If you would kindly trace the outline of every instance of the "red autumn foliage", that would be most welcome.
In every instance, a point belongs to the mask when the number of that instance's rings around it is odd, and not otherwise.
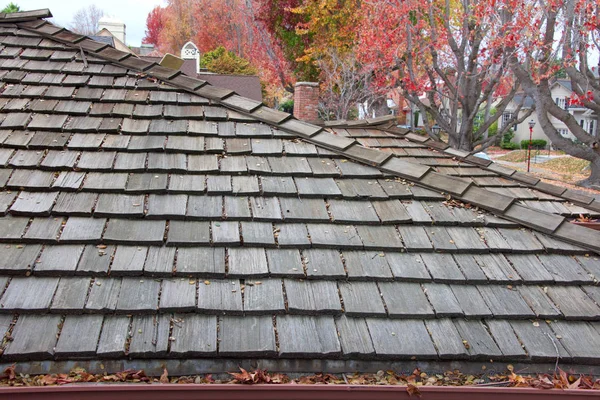
[[[159,37],[162,30],[164,26],[163,19],[164,9],[159,6],[157,6],[149,13],[146,20],[146,24],[147,28],[145,33],[145,37],[142,39],[142,43],[147,44],[152,44],[158,47],[159,41]]]

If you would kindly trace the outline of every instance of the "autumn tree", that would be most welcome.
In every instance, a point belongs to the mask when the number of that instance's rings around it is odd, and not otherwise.
[[[158,35],[158,40],[157,44],[160,51],[178,54],[185,43],[194,39],[197,28],[194,17],[194,13],[197,2],[194,0],[168,0],[167,5],[163,12],[163,25]]]
[[[353,119],[358,104],[362,105],[366,112],[370,112],[374,106],[386,99],[374,88],[372,71],[364,67],[358,62],[354,53],[350,51],[339,51],[332,48],[320,58],[315,61],[320,71],[321,87],[319,107],[320,117],[325,120],[340,120]]]
[[[99,30],[98,25],[100,20],[104,15],[104,11],[97,7],[97,6],[93,4],[91,5],[80,9],[73,14],[73,19],[70,26],[70,30],[77,33],[84,35],[92,35],[96,34]]]
[[[297,34],[302,37],[308,36],[307,46],[303,49],[304,53],[297,60],[307,63],[313,63],[317,60],[327,58],[329,54],[342,55],[353,52],[358,32],[362,22],[361,1],[357,0],[304,0],[301,6],[291,9],[291,12],[302,16],[301,21],[297,23],[295,29]]]
[[[282,52],[281,47],[276,44],[264,25],[257,16],[258,0],[168,0],[166,7],[161,10],[162,16],[162,23],[156,46],[160,52],[168,52],[179,54],[181,47],[188,41],[194,42],[203,54],[220,46],[238,56],[245,59],[258,70],[258,75],[269,93],[274,93],[283,87],[292,88],[294,80],[288,63]],[[153,21],[149,14],[148,22]],[[149,32],[150,26],[146,25]]]
[[[161,6],[156,6],[148,15],[146,21],[146,29],[144,38],[142,39],[142,43],[147,44],[152,44],[156,46],[159,44],[159,36],[164,26],[163,22],[164,16],[164,10]]]
[[[310,47],[311,41],[313,34],[302,31],[298,32],[297,28],[300,24],[307,23],[310,17],[307,13],[297,12],[303,4],[303,0],[257,0],[257,17],[264,26],[267,32],[281,49],[284,57],[290,65],[294,75],[298,80],[305,81],[316,81],[318,77],[318,70],[314,64],[301,59],[305,54],[305,50]]]
[[[526,93],[534,99],[537,106],[537,115],[544,132],[556,147],[573,156],[590,161],[591,174],[589,178],[581,182],[582,185],[600,187],[600,149],[598,137],[585,130],[568,110],[558,105],[552,97],[550,87],[557,72],[563,70],[571,83],[573,94],[570,104],[588,108],[596,114],[596,131],[599,130],[597,117],[600,113],[600,62],[597,57],[600,52],[600,3],[596,0],[508,1],[504,0],[501,8],[512,25],[509,41],[512,48],[510,64],[516,76],[520,81]],[[573,141],[560,135],[553,123],[553,119],[562,121],[578,141]],[[520,22],[523,17],[529,18],[527,25]],[[593,65],[592,60],[599,64]]]
[[[511,79],[506,44],[500,38],[507,33],[502,19],[494,5],[495,1],[452,0],[376,0],[363,3],[366,17],[365,29],[361,31],[360,51],[364,62],[371,64],[377,76],[378,84],[385,87],[399,87],[401,94],[418,108],[424,119],[426,132],[435,140],[441,140],[431,127],[436,123],[448,136],[448,144],[454,148],[471,151],[478,146],[488,146],[500,137],[513,126],[528,117],[527,113],[517,120],[522,103],[513,112],[514,117],[504,123],[497,135],[486,139],[483,133],[498,120],[520,88],[518,80]],[[499,94],[502,98],[495,104],[496,114],[486,113],[486,119],[479,124],[479,130],[474,129],[476,117]]]

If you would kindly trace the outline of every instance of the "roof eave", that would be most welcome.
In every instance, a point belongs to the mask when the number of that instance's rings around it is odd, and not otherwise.
[[[65,400],[86,398],[90,400],[110,398],[117,400],[121,399],[134,400],[149,400],[169,398],[176,398],[181,400],[202,398],[206,399],[235,400],[243,397],[247,400],[260,399],[282,399],[299,400],[320,398],[352,400],[370,398],[380,400],[410,398],[411,394],[406,386],[384,385],[304,385],[294,384],[250,385],[212,384],[200,385],[162,384],[90,385],[79,385],[36,387],[0,387],[0,396],[7,395],[16,400],[36,399],[42,396]],[[583,397],[598,398],[600,390],[557,389],[547,390],[532,388],[483,387],[473,386],[420,386],[411,392],[432,400],[472,400],[484,398],[491,400],[514,400],[521,399],[542,400],[551,397],[566,399],[579,399]]]

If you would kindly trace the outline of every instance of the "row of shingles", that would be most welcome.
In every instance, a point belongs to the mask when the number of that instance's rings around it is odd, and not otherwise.
[[[543,318],[579,320],[599,320],[600,308],[596,303],[600,298],[600,290],[595,286],[551,286],[545,287],[526,285],[516,287],[501,285],[468,285],[433,283],[347,281],[261,278],[244,277],[241,281],[235,278],[198,281],[190,277],[176,277],[160,280],[145,276],[136,278],[42,277],[15,277],[11,279],[0,301],[3,312],[36,313],[115,313],[119,314],[148,313],[195,310],[201,313],[236,314],[341,314],[356,317],[427,318],[453,317],[514,319]],[[160,261],[173,262],[174,250],[168,259],[163,250],[150,251],[146,264]],[[144,251],[132,249],[121,250],[118,263],[125,257],[136,263],[144,256]],[[231,257],[239,257],[234,249]]]
[[[592,278],[586,276],[586,272],[571,259],[567,257],[543,257],[542,261],[546,268],[534,257],[516,259],[516,255],[513,264],[519,271],[521,275],[526,276],[525,280],[529,282],[544,281],[547,279],[553,279],[562,284],[567,283],[591,283]],[[478,278],[487,276],[487,279],[500,281],[505,280],[512,283],[520,281],[520,279],[505,259],[488,256],[475,256],[475,264],[472,259],[469,262],[470,256],[466,256],[467,260],[463,258],[461,262],[461,268],[463,273],[472,283],[476,283]],[[447,260],[442,260],[442,255],[425,255],[428,259],[427,263],[434,279],[437,281],[442,281],[446,279],[453,280],[453,279],[462,280],[463,278],[459,271],[456,277],[451,273],[453,268],[444,268],[443,265],[454,265]],[[43,268],[48,268],[52,263],[52,256],[64,259],[61,255],[65,255],[58,250],[76,250],[75,246],[60,248],[55,247],[48,251],[48,257],[41,257]],[[323,266],[318,266],[308,270],[315,272],[307,274],[310,276],[317,276],[323,273],[322,268],[327,270],[329,265],[336,265],[328,262]],[[103,272],[97,271],[89,265],[96,265],[100,267],[102,263],[98,257],[95,261],[89,260],[85,262],[87,270],[83,272],[90,273],[90,268],[96,272]],[[15,259],[14,255],[23,257],[27,252],[18,250],[18,245],[12,253],[8,253],[7,259],[11,261]],[[356,271],[356,265],[348,264],[345,269],[349,271],[350,276],[354,270],[354,276],[362,276],[366,271]],[[594,264],[597,268],[598,263],[591,260],[583,258],[588,266],[588,270],[593,272]],[[152,253],[160,254],[161,251],[175,254],[175,249],[154,249]],[[89,246],[84,256],[87,259],[94,255],[94,249]],[[569,293],[559,292],[557,296],[563,295],[565,299],[579,297]],[[27,251],[31,249],[36,253],[32,254],[33,258],[37,258],[37,252],[36,247],[28,247]],[[104,258],[104,271],[108,269],[109,258]],[[338,262],[339,266],[337,273],[343,274],[343,266]],[[239,250],[244,253],[256,253],[256,251],[248,250]],[[254,267],[248,272],[255,273],[262,268],[257,267],[255,272]],[[324,254],[319,253],[318,258],[328,259]],[[400,267],[401,263],[396,263],[395,269],[402,271]],[[80,257],[69,257],[69,259],[77,260]],[[399,255],[390,254],[389,257],[398,257]],[[169,268],[169,271],[164,271],[165,275],[172,272]],[[383,254],[373,254],[372,260],[376,255],[380,256]],[[476,266],[473,269],[472,265],[477,265],[478,262],[480,269]],[[266,262],[264,262],[264,270],[266,273]],[[333,276],[335,276],[336,271],[331,271]],[[44,261],[50,261],[48,264],[44,265]],[[349,259],[352,253],[348,253],[347,256]],[[368,259],[363,256],[362,262]],[[248,265],[254,265],[258,263],[251,263]],[[458,272],[458,267],[453,270]],[[417,271],[416,267],[413,271]],[[262,257],[264,260],[264,253]],[[153,256],[152,259],[157,258]],[[385,272],[383,276],[385,279]]]
[[[195,173],[173,173],[169,174],[153,168],[153,172],[129,172],[111,170],[104,172],[61,171],[0,168],[0,186],[10,190],[24,190],[28,192],[46,192],[54,190],[90,192],[135,193],[184,193],[198,194],[205,193],[211,195],[226,194],[261,194],[265,196],[298,196],[298,191],[302,191],[301,197],[315,197],[342,198],[352,200],[369,199],[377,201],[394,200],[405,200],[406,207],[410,207],[410,200],[437,200],[441,197],[433,192],[419,190],[415,187],[409,187],[400,182],[384,182],[380,180],[316,178],[311,177],[297,178],[286,176],[206,174],[199,170]],[[463,212],[448,211],[439,215],[447,214],[450,221],[459,221],[463,224],[481,225],[477,222],[470,223],[469,219],[475,221],[480,214],[476,216],[467,211]],[[154,156],[149,158],[158,165],[159,161],[169,162],[169,157]],[[400,205],[390,203],[387,205],[396,206],[398,212],[402,211]],[[395,217],[405,220],[407,216],[403,213]],[[386,219],[394,219],[394,215],[388,215]],[[145,188],[142,183],[148,184]],[[438,218],[442,221],[447,218]]]
[[[403,131],[398,130],[398,134],[408,139],[431,147],[459,160],[479,167],[495,173],[502,177],[513,180],[521,184],[536,190],[562,199],[596,212],[600,212],[600,201],[591,196],[569,189],[544,182],[538,178],[497,164],[490,161],[476,157],[464,151],[453,149],[442,143],[438,143],[428,138],[412,134],[407,134]],[[393,133],[397,131],[394,127],[387,130]]]
[[[69,146],[74,152],[61,152],[57,150],[45,157],[52,157],[49,162],[43,161],[44,153],[37,151],[20,150],[15,153],[3,150],[3,163],[11,167],[50,169],[61,169],[75,166],[76,157],[90,158],[89,166],[79,165],[80,169],[113,169],[119,164],[125,163],[126,158],[135,158],[135,165],[130,168],[138,171],[148,167],[155,170],[162,165],[168,170],[167,159],[179,157],[182,161],[178,163],[179,169],[185,169],[182,155],[162,155],[151,153],[152,163],[148,166],[145,157],[139,155],[126,155],[109,151],[102,155],[102,165],[93,162],[94,154],[85,152],[80,155],[75,152],[76,149],[87,150],[97,147],[104,141],[104,146],[113,151],[119,146],[108,144],[110,136],[85,134],[75,134]],[[347,178],[371,177],[376,178],[382,176],[381,172],[375,169],[350,163],[343,159],[336,162],[331,159],[321,159],[317,157],[288,159],[288,163],[279,158],[271,157],[263,157],[259,150],[256,156],[250,156],[247,161],[235,155],[220,162],[233,168],[238,164],[248,167],[224,172],[246,172],[278,175],[282,174],[305,175],[311,174],[320,177],[332,177],[341,176]],[[346,181],[341,188],[342,192],[348,193],[349,197],[360,196],[369,196],[373,198],[403,198],[442,199],[440,194],[415,187],[404,186],[402,191],[400,185],[392,179],[379,179],[379,183],[384,186],[389,195],[384,194],[376,181]],[[218,158],[209,156],[192,156],[197,167],[191,172],[218,172]],[[54,155],[69,159],[60,165],[60,159],[53,163]],[[315,185],[304,181],[308,194]],[[207,151],[223,151],[223,144],[217,149],[209,148],[207,143]],[[23,180],[19,180],[18,186],[29,186]],[[364,184],[374,185],[371,189],[363,188]],[[164,147],[162,139],[159,148]],[[233,151],[233,143],[228,148]],[[127,165],[123,165],[121,169],[127,169]],[[39,170],[40,175],[45,173]]]
[[[347,358],[415,360],[420,359],[512,360],[519,359],[539,362],[560,359],[567,362],[594,363],[600,358],[598,336],[600,329],[599,323],[557,321],[550,324],[540,321],[438,319],[430,320],[413,319],[393,320],[388,319],[290,315],[276,316],[215,316],[193,314],[121,316],[83,315],[20,315],[12,332],[13,339],[2,354],[5,360],[35,360],[96,357],[117,358],[127,356],[131,358],[226,357]]]
[[[368,147],[374,147],[386,151],[391,151],[405,161],[414,162],[435,167],[438,172],[451,176],[464,177],[472,180],[477,185],[501,194],[511,196],[521,200],[529,207],[550,213],[568,216],[588,215],[593,216],[599,215],[600,211],[595,211],[571,204],[567,200],[530,188],[524,188],[522,184],[516,181],[500,177],[494,172],[481,168],[477,165],[469,164],[433,149],[429,149],[425,146],[397,136],[387,132],[383,129],[339,129],[331,129],[336,134],[357,138],[358,142]],[[406,142],[419,148],[402,148]],[[429,162],[437,153],[438,158],[434,158],[434,162]],[[460,166],[452,165],[452,162],[461,164]],[[430,159],[424,160],[423,156]]]
[[[550,213],[573,217],[572,216],[586,215],[592,217],[600,215],[600,211],[596,211],[575,205],[564,199],[540,191],[536,189],[523,187],[520,183],[501,177],[493,172],[472,165],[464,164],[468,167],[447,165],[452,162],[459,163],[460,162],[450,158],[437,158],[433,159],[429,158],[401,157],[404,161],[415,162],[433,167],[439,172],[450,176],[461,177],[472,180],[476,185],[497,193],[517,198],[524,204],[530,208]],[[384,151],[389,151],[389,148],[380,148]],[[399,154],[396,150],[395,154]]]
[[[10,205],[10,212],[18,217],[5,217],[1,219],[4,226],[3,240],[17,241],[27,237],[34,242],[55,242],[58,235],[55,229],[51,219],[35,218],[44,229],[38,229],[29,237],[29,217],[48,216],[52,213],[69,216],[58,240],[62,242],[79,242],[71,233],[72,229],[88,226],[88,234],[78,240],[82,242],[98,242],[102,239],[106,218],[112,218],[103,240],[119,242],[119,226],[142,243],[162,243],[166,219],[172,220],[167,243],[177,245],[184,243],[188,246],[196,235],[204,243],[211,243],[208,233],[222,219],[236,219],[223,221],[222,225],[229,227],[227,237],[239,236],[238,225],[240,221],[256,221],[248,224],[259,226],[266,223],[285,221],[285,232],[279,239],[280,245],[306,242],[306,226],[301,230],[287,228],[302,223],[308,223],[312,245],[316,247],[328,246],[357,247],[376,249],[388,247],[422,251],[465,252],[487,253],[491,251],[526,252],[558,251],[561,247],[541,234],[538,240],[530,231],[490,227],[478,230],[469,226],[473,222],[468,222],[467,226],[445,226],[395,225],[399,222],[428,223],[431,219],[422,206],[423,216],[416,214],[413,222],[408,210],[414,213],[417,202],[413,202],[406,207],[396,200],[375,202],[374,206],[367,201],[331,200],[289,197],[244,197],[196,196],[183,194],[163,195],[148,194],[147,204],[143,195],[100,194],[97,198],[93,193],[21,192]],[[146,218],[131,220],[128,228],[122,217]],[[405,220],[398,221],[397,211],[405,211]],[[191,229],[197,234],[184,240]],[[228,244],[221,241],[213,236],[214,244]],[[135,232],[145,226],[150,232]],[[584,251],[571,246],[570,251],[579,252]],[[152,233],[151,237],[145,238],[142,233]],[[384,213],[394,211],[389,218]],[[92,213],[95,218],[84,218]],[[287,231],[295,233],[287,237]],[[334,235],[327,239],[329,231]],[[133,240],[124,236],[123,240]],[[382,244],[383,239],[390,241]]]
[[[353,198],[390,199],[408,199],[412,198],[433,199],[444,199],[441,195],[428,191],[420,191],[401,182],[389,179],[371,180],[319,178],[310,177],[287,179],[288,185],[271,185],[278,179],[262,177],[265,194],[293,195],[297,194],[301,197]],[[342,162],[337,169],[333,160],[307,159],[298,159],[304,163],[296,164],[282,161],[276,158],[263,158],[255,165],[257,159],[235,156],[220,159],[221,172],[229,173],[262,172],[260,173],[301,175],[311,173],[317,176],[334,176],[342,174],[347,178],[368,176],[372,173],[349,168]],[[169,160],[169,155],[159,155],[151,153],[146,163],[146,157],[137,157],[136,167],[115,167],[119,162],[117,153],[111,152],[99,153],[102,157],[94,162],[92,155],[97,153],[82,153],[66,151],[59,154],[67,156],[72,153],[65,168],[74,168],[77,159],[78,170],[94,169],[99,171],[144,170],[144,168],[157,172],[173,170],[176,160]],[[469,224],[484,215],[458,208],[453,212],[432,202],[428,207],[436,209],[434,222],[445,224]],[[46,161],[50,154],[42,161],[43,153],[35,151],[19,151],[8,162],[8,166],[31,168],[39,166],[43,169],[53,170],[58,168],[55,162]],[[11,177],[6,176],[6,183],[9,188],[51,189],[53,173],[36,171],[37,176],[32,185],[18,173]],[[219,171],[219,158],[215,156],[190,156],[190,162],[195,165],[192,172],[210,173]],[[408,222],[407,212],[400,202],[377,202],[374,207],[381,213],[386,213],[385,220],[402,218]],[[171,178],[176,180],[168,188],[165,180],[163,189],[178,192],[178,181],[199,178],[201,182],[196,182],[192,191],[204,192],[205,188],[203,176],[187,176],[174,174]],[[432,220],[418,203],[409,206],[414,220],[421,222],[432,222]],[[249,195],[258,193],[258,178],[254,177],[255,185],[249,185]],[[233,176],[233,192],[239,194],[241,190],[235,189],[236,182],[245,179],[240,176]],[[346,208],[361,202],[340,202],[338,208]],[[183,171],[188,169],[180,156],[179,169]],[[95,187],[84,184],[83,190],[94,190]],[[47,181],[47,185],[39,185],[40,181]],[[328,168],[321,165],[327,160]],[[47,179],[38,179],[45,174]],[[373,207],[366,202],[368,209]],[[376,177],[381,173],[371,175]],[[400,215],[394,216],[394,211]],[[130,187],[125,187],[126,192]]]
[[[386,152],[390,152],[406,161],[435,167],[437,171],[450,175],[466,177],[497,177],[495,173],[483,170],[477,167],[459,161],[435,150],[430,149],[426,146],[418,143],[412,142],[405,138],[400,138],[393,134],[386,132],[384,127],[362,128],[347,127],[346,129],[340,128],[330,130],[337,135],[351,137],[356,139],[358,143],[368,148],[374,148]]]
[[[205,82],[183,76],[173,70],[139,60],[132,60],[130,56],[74,34],[61,32],[55,34],[54,38],[73,45],[77,43],[88,51],[96,53],[126,67],[145,71],[161,79],[237,110],[247,113],[256,118],[267,123],[279,125],[282,129],[308,137],[314,143],[320,144],[334,151],[342,151],[351,158],[381,167],[385,170],[413,180],[417,180],[426,186],[444,190],[489,210],[501,213],[508,217],[526,225],[555,235],[562,239],[597,249],[597,238],[591,238],[579,227],[562,224],[564,220],[540,213],[522,213],[518,205],[513,205],[514,199],[505,196],[492,198],[486,190],[459,183],[441,179],[443,175],[436,176],[429,168],[422,168],[374,150],[360,146],[354,141],[323,132],[322,129],[296,120],[290,119],[291,115],[270,109],[255,102],[240,97],[228,90],[223,90],[205,85]],[[405,136],[420,142],[430,140],[410,133]],[[524,174],[514,173],[512,177],[525,182],[530,178]],[[480,164],[488,163],[467,155],[466,160]],[[28,23],[27,29],[42,31],[43,23],[35,27]],[[445,149],[445,151],[453,155],[457,151]],[[538,223],[539,217],[543,218],[543,223]],[[511,214],[504,214],[510,208]],[[543,214],[534,216],[532,221],[532,214]]]
[[[476,241],[482,237],[471,234],[465,243],[451,238],[447,230],[431,228],[421,243],[411,238],[420,234],[413,228],[399,227],[404,239],[404,245],[393,227],[354,226],[292,223],[274,224],[265,222],[171,221],[167,241],[168,247],[144,247],[163,243],[165,221],[111,220],[103,241],[111,244],[106,251],[93,246],[101,242],[107,219],[70,217],[66,222],[61,218],[4,218],[0,219],[3,226],[2,270],[10,274],[29,274],[35,265],[34,273],[42,275],[71,274],[98,274],[169,276],[173,274],[193,274],[197,276],[225,276],[225,247],[244,245],[241,249],[228,249],[230,253],[253,260],[247,264],[239,263],[227,270],[228,276],[286,276],[307,277],[390,280],[426,281],[482,284],[489,282],[561,284],[592,284],[600,274],[597,258],[580,257],[583,268],[569,256],[511,254],[507,260],[502,254],[485,254],[489,249]],[[485,229],[484,237],[494,250],[532,252],[532,246],[522,245],[523,240],[538,244],[537,253],[545,249],[532,235],[523,235],[522,231]],[[136,254],[131,246],[138,246],[144,257],[136,263],[117,262],[129,253]],[[162,267],[154,263],[144,267],[145,254],[168,256]],[[435,249],[427,237],[432,238],[437,250],[452,251],[451,246],[463,250],[458,254],[418,253]],[[304,266],[298,264],[298,249],[311,249],[303,252]],[[207,261],[201,265],[188,262],[192,256]],[[181,265],[173,265],[174,254],[180,254]],[[405,245],[411,253],[397,253],[388,249],[404,250]],[[377,239],[385,236],[387,243],[384,249]],[[357,253],[348,250],[364,248],[372,251]],[[331,248],[344,248],[341,260],[339,251]],[[272,250],[262,247],[277,247],[281,253]]]
[[[514,197],[521,200],[544,200],[542,201],[526,201],[525,204],[529,207],[547,212],[569,216],[584,214],[593,216],[598,214],[600,210],[595,211],[571,204],[565,199],[530,188],[523,188],[523,183],[503,178],[498,178],[496,173],[486,169],[480,168],[479,164],[468,164],[462,161],[456,161],[469,168],[449,166],[443,166],[439,163],[429,163],[420,161],[415,156],[418,152],[409,157],[405,154],[408,150],[398,151],[392,148],[408,140],[413,146],[422,146],[414,138],[410,142],[406,137],[401,139],[397,136],[383,130],[367,129],[335,129],[334,131],[339,134],[356,137],[374,136],[379,138],[363,139],[357,139],[366,144],[374,144],[383,151],[391,149],[386,147],[386,143],[391,146],[394,153],[402,157],[406,161],[416,162],[432,166],[437,166],[437,171],[452,176],[463,176],[471,179],[479,186],[488,188],[495,192]],[[423,157],[429,153],[436,154],[438,149],[424,150],[419,148],[414,150],[422,152]],[[440,157],[445,156],[447,161],[452,154],[438,153]]]
[[[93,103],[66,100],[61,105],[60,101],[55,107],[65,107],[64,114],[52,113],[40,109],[37,104],[32,104],[30,108],[19,110],[7,109],[8,114],[0,114],[2,121],[0,129],[11,129],[15,130],[27,128],[31,131],[63,131],[63,127],[66,132],[107,133],[123,133],[133,135],[200,135],[211,132],[213,124],[205,121],[227,120],[227,114],[223,112],[223,118],[214,118],[205,114],[205,111],[198,111],[195,117],[201,121],[191,118],[167,120],[162,118],[162,105],[136,105],[132,111],[135,116],[137,112],[143,113],[145,119],[137,119],[127,118],[125,112],[120,115],[113,111],[105,112],[102,107],[93,108]],[[169,107],[179,107],[184,110],[186,106],[167,106],[165,112],[170,113]],[[114,110],[120,105],[108,104]],[[89,106],[92,114],[86,115]],[[44,101],[43,107],[52,103]],[[13,142],[16,138],[11,138],[7,143]],[[202,106],[194,106],[203,110]]]

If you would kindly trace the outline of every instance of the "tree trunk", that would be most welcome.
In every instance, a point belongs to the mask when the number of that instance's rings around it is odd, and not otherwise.
[[[579,185],[596,189],[596,190],[600,190],[600,155],[598,155],[595,160],[590,162],[590,167],[591,175],[586,179],[578,182]]]
[[[493,99],[493,94],[491,91],[489,96],[487,100],[486,101],[486,105],[484,117],[484,121],[488,121],[490,117]],[[489,129],[486,129],[483,136],[483,140],[487,140],[489,136]]]
[[[377,117],[387,115],[391,114],[390,113],[390,111],[387,105],[387,101],[386,101],[385,97],[379,97],[373,101],[371,105],[370,109],[375,112],[375,116]],[[371,117],[371,115],[368,116]]]

